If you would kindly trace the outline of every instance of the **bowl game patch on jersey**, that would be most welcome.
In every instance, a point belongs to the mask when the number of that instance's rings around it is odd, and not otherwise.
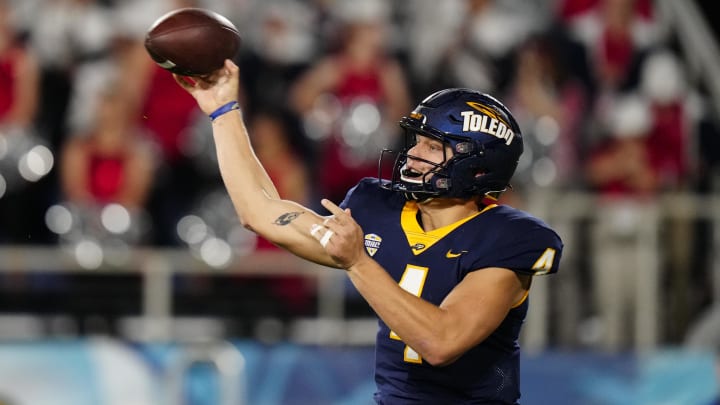
[[[370,233],[372,234],[366,234],[364,238],[364,244],[366,249],[368,253],[371,257],[375,255],[380,246],[382,239],[380,236]]]

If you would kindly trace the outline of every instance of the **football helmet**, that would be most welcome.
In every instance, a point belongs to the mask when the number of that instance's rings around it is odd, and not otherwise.
[[[520,128],[511,113],[500,101],[489,95],[475,90],[462,88],[452,88],[435,92],[422,101],[409,116],[402,118],[399,124],[405,131],[406,137],[405,148],[399,152],[388,150],[382,152],[379,164],[381,172],[386,154],[396,154],[391,181],[382,183],[384,188],[403,193],[408,199],[421,200],[436,197],[468,198],[500,193],[506,190],[517,166],[519,158],[523,151],[523,142]],[[446,156],[442,163],[434,163],[408,153],[415,143],[417,135],[426,136],[440,141],[449,146],[453,152],[452,156]],[[411,171],[406,164],[410,158],[432,164],[433,168],[424,174]]]

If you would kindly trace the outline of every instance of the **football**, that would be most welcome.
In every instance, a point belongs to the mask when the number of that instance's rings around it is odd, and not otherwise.
[[[237,29],[229,19],[213,11],[197,8],[182,8],[170,12],[157,19],[147,31],[144,44],[146,49],[150,56],[159,66],[174,73],[186,76],[201,76],[209,74],[223,66],[225,59],[231,59],[236,56],[240,48],[241,38]]]

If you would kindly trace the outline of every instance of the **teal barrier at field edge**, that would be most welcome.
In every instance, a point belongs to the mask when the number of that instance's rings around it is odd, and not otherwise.
[[[6,405],[177,405],[171,392],[172,367],[191,350],[187,345],[136,344],[109,339],[74,341],[0,343],[0,403]],[[715,355],[710,352],[695,352],[668,348],[648,355],[548,352],[522,358],[522,404],[589,405],[710,405],[719,395]],[[243,403],[254,405],[332,404],[343,405],[371,404],[374,390],[373,373],[374,352],[372,347],[321,347],[290,344],[266,345],[251,341],[235,341],[229,345],[242,361],[243,373],[232,376],[242,391]],[[196,362],[182,375],[184,405],[223,405],[222,381],[217,374],[217,364]]]

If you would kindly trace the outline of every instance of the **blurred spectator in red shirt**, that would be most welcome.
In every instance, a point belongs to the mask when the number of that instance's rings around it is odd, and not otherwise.
[[[38,97],[39,74],[38,65],[35,57],[19,40],[17,33],[13,27],[11,9],[7,0],[0,0],[0,131],[19,130],[23,131],[28,129],[33,123],[37,109]]]
[[[570,20],[578,16],[591,11],[599,6],[604,0],[562,0],[558,2],[557,8],[557,12],[560,18],[564,20]],[[634,3],[634,11],[636,15],[650,20],[653,16],[653,7],[652,0],[636,0]]]
[[[697,156],[691,156],[692,133],[696,133],[698,120],[690,105],[690,96],[684,71],[678,58],[668,50],[658,50],[647,57],[644,61],[640,71],[640,91],[649,102],[652,118],[652,124],[648,146],[651,161],[658,172],[659,180],[663,188],[670,190],[682,188],[689,185],[689,175],[692,170],[691,163]]]
[[[147,198],[154,179],[155,159],[149,143],[129,113],[129,105],[124,93],[115,88],[105,88],[97,99],[95,118],[86,131],[72,135],[62,147],[60,159],[60,175],[63,203],[75,216],[73,232],[61,234],[61,243],[76,243],[87,238],[103,245],[114,246],[118,243],[135,245],[147,242]]]
[[[614,98],[613,93],[637,87],[637,72],[645,54],[663,40],[665,33],[664,26],[654,18],[652,6],[646,0],[597,0],[585,7],[580,7],[570,13],[568,9],[569,5],[561,5],[559,12],[564,13],[566,26],[573,37],[586,48],[592,76],[597,89],[595,98],[600,109],[605,107],[601,105]]]
[[[61,162],[62,189],[68,201],[81,206],[90,206],[117,203],[133,211],[142,210],[145,205],[154,174],[154,158],[148,142],[142,138],[142,134],[129,113],[129,104],[118,89],[107,89],[101,94],[96,111],[94,124],[87,133],[76,134],[66,142],[63,148]]]
[[[591,186],[604,195],[611,196],[615,195],[622,196],[652,196],[659,188],[659,174],[653,164],[649,147],[650,131],[652,127],[652,118],[648,104],[644,99],[637,95],[626,95],[614,101],[605,118],[608,138],[595,148],[591,155],[587,168],[588,179]]]
[[[341,25],[339,49],[321,59],[298,79],[291,91],[291,105],[302,118],[308,136],[319,143],[319,161],[316,168],[319,181],[319,193],[334,201],[342,201],[347,190],[361,178],[377,176],[377,160],[381,149],[395,145],[400,132],[395,120],[410,110],[408,83],[398,60],[388,50],[388,9],[383,1],[345,1],[337,2],[335,11]]]
[[[610,139],[594,152],[590,161],[589,170],[591,184],[606,192],[641,193],[680,189],[688,184],[690,169],[689,146],[692,140],[690,134],[694,132],[695,120],[690,110],[685,78],[678,60],[669,51],[657,51],[644,60],[641,70],[639,92],[631,98],[612,99],[604,106],[610,113],[605,120],[610,128]]]

